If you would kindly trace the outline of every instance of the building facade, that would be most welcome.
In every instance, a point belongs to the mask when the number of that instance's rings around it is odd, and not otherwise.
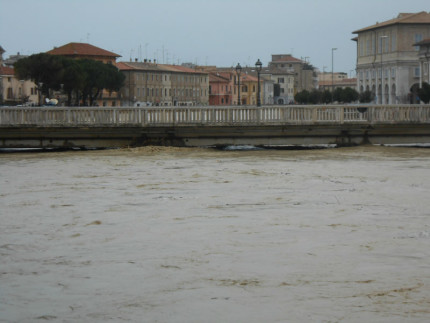
[[[13,67],[9,66],[5,66],[5,63],[11,61],[8,59],[3,61],[3,54],[5,51],[0,45],[0,105],[38,105],[38,91],[36,86],[33,81],[27,80],[20,80],[16,78]]]
[[[425,82],[429,84],[430,84],[430,38],[427,38],[415,44],[417,46],[419,46],[419,50],[418,55],[420,66],[420,87],[422,87],[422,83]]]
[[[272,55],[272,59],[268,66],[270,70],[282,71],[286,74],[294,75],[294,95],[299,92],[306,90],[310,91],[316,88],[317,84],[317,76],[313,66],[307,61],[308,58],[303,59],[298,59],[289,54],[275,54],[277,55]]]
[[[278,68],[273,67],[271,68],[263,69],[262,73],[263,77],[271,81],[273,87],[272,92],[272,96],[273,100],[272,104],[281,105],[294,103],[294,96],[296,92],[295,87],[296,81],[295,74]]]
[[[232,78],[232,74],[225,72],[210,72],[209,75],[209,105],[232,105],[232,86],[231,82]]]
[[[400,13],[396,18],[354,31],[357,36],[354,40],[357,44],[357,88],[359,92],[370,91],[375,95],[375,103],[383,104],[416,103],[418,99],[414,93],[420,81],[421,69],[418,54],[419,47],[414,44],[430,37],[430,13],[424,12],[416,13]]]
[[[143,62],[120,62],[116,64],[120,70],[126,76],[124,86],[120,91],[121,101],[123,106],[184,106],[209,105],[209,78],[208,73],[182,66],[159,64],[155,62],[145,61]]]

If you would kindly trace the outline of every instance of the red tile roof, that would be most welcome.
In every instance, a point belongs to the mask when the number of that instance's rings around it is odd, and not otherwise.
[[[258,82],[258,78],[249,74],[241,74],[241,82]]]
[[[209,76],[209,82],[224,83],[229,83],[229,79],[223,77],[217,73],[210,73]]]
[[[289,55],[283,55],[278,59],[272,62],[302,62],[302,60],[296,58],[291,55],[287,54]]]
[[[14,69],[10,67],[2,66],[0,66],[0,75],[8,75],[13,76],[14,74]]]
[[[353,32],[355,34],[366,31],[397,24],[430,24],[430,13],[428,13],[424,11],[416,13],[400,13],[397,18],[392,19],[381,23],[377,23],[371,26],[360,29]]]
[[[86,43],[73,43],[73,42],[62,46],[49,51],[47,53],[52,55],[73,56],[99,56],[116,58],[121,56],[112,52],[108,51]]]
[[[180,72],[184,73],[204,75],[208,75],[208,72],[201,71],[186,67],[177,65],[159,64],[144,62],[119,62],[115,65],[121,70],[124,71],[128,70],[153,71],[166,72],[164,71],[173,72]]]

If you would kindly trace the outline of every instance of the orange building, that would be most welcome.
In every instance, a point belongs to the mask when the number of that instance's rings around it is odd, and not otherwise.
[[[232,78],[232,74],[228,72],[221,73],[215,72],[209,73],[209,105],[232,105],[232,84],[231,82]]]

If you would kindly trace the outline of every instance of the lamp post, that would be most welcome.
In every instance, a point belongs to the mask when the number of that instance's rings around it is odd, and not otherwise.
[[[240,87],[240,76],[242,69],[242,68],[239,63],[238,63],[235,69],[237,74],[238,80],[238,105],[241,105]]]
[[[260,93],[260,73],[262,69],[262,64],[260,60],[259,58],[255,64],[257,72],[258,79],[257,90],[257,107],[259,107],[261,106]]]
[[[334,51],[338,49],[336,48],[332,48],[332,70],[331,74],[332,78],[332,101],[333,103],[334,87]]]
[[[39,105],[39,106],[43,105],[41,104],[42,92],[43,82],[39,82],[38,85],[39,85],[38,89]]]
[[[389,37],[385,35],[383,35],[381,36],[380,37],[381,42],[380,40],[381,60],[381,73],[380,77],[381,81],[381,92],[380,90],[381,104],[385,103],[384,102],[384,94],[383,96],[384,90],[383,72],[383,66],[382,68],[383,62],[383,39],[385,39]]]

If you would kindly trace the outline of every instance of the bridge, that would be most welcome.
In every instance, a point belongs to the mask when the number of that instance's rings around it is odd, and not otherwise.
[[[187,146],[218,146],[241,145],[270,146],[299,145],[336,145],[341,146],[365,144],[415,144],[430,143],[430,105],[314,105],[310,106],[280,106],[180,107],[0,107],[0,148],[99,148],[156,145]]]

